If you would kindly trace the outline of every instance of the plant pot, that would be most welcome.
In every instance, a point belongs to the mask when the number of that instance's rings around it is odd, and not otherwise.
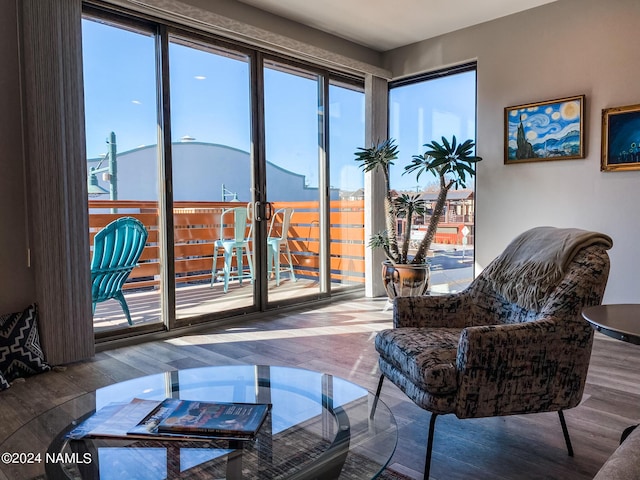
[[[430,283],[430,269],[429,264],[399,264],[393,265],[388,260],[382,261],[382,274],[383,280],[388,297],[391,301],[398,296],[421,296],[427,293]]]

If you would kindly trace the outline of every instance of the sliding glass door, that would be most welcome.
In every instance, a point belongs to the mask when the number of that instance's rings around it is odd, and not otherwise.
[[[94,322],[97,337],[123,336],[217,320],[328,296],[333,291],[362,287],[364,279],[362,176],[352,155],[364,142],[363,80],[343,77],[319,67],[294,62],[206,34],[87,6],[83,20],[88,179],[92,249],[94,237],[109,223],[125,216],[137,219],[148,236],[138,258],[131,258],[129,271],[118,270],[122,286],[116,293],[97,300]],[[119,256],[107,241],[106,249]]]
[[[254,233],[252,213],[252,179],[250,81],[251,58],[246,54],[206,42],[170,35],[169,49],[171,116],[175,288],[176,316],[180,319],[254,306]]]
[[[366,245],[364,239],[364,177],[354,158],[354,152],[360,147],[365,147],[365,107],[362,86],[344,81],[332,80],[329,85],[329,103],[330,213],[330,232],[329,241],[331,284],[332,291],[339,291],[361,287],[364,282],[364,258]]]
[[[87,16],[82,21],[83,45],[85,114],[90,237],[93,278],[98,277],[100,271],[104,271],[102,279],[94,280],[92,287],[94,303],[94,329],[96,333],[143,325],[159,325],[162,321],[160,293],[164,287],[160,275],[160,265],[164,260],[161,255],[163,236],[160,230],[158,142],[156,51],[156,31],[140,23],[106,22],[98,17]],[[107,253],[94,249],[95,236],[110,223],[123,217],[134,217],[144,225],[148,235],[145,249],[122,287],[117,286],[119,274],[117,269],[125,267],[121,259],[115,257],[107,260]],[[113,273],[105,273],[109,267]]]
[[[273,302],[295,297],[317,294],[326,290],[320,279],[320,272],[322,263],[320,219],[323,214],[321,210],[321,196],[319,186],[324,148],[322,136],[322,79],[316,74],[304,69],[269,60],[264,66],[264,95],[267,197],[268,201],[267,258],[268,301]]]

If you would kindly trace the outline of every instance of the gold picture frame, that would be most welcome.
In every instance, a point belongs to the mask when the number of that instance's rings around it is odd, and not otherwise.
[[[584,158],[585,154],[584,129],[584,109],[585,95],[579,95],[570,97],[509,107],[504,108],[505,141],[504,150],[504,164],[531,162],[576,159]]]
[[[610,108],[602,110],[602,144],[601,171],[619,171],[640,170],[640,104]]]

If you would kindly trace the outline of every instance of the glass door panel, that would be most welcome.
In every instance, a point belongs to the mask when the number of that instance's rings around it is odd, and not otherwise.
[[[92,260],[92,277],[96,278],[102,269],[102,282],[94,281],[92,290],[95,310],[93,321],[96,334],[148,324],[156,324],[162,321],[161,309],[160,252],[158,172],[156,62],[154,33],[130,24],[108,22],[85,16],[82,21],[85,113],[89,206],[90,241]],[[121,288],[112,288],[114,277],[108,278],[107,269],[121,266],[107,240],[100,253],[103,257],[114,256],[108,261],[98,262],[95,242],[96,236],[105,226],[122,217],[134,217],[142,223],[148,234],[145,246],[134,268]]]
[[[322,238],[320,223],[321,212],[320,191],[320,162],[322,151],[322,114],[319,76],[313,73],[275,62],[266,62],[264,66],[264,104],[267,198],[272,207],[271,218],[267,224],[267,245],[268,301],[272,302],[316,294],[324,291],[320,281],[322,262],[321,258]]]
[[[364,256],[365,252],[364,225],[364,176],[354,159],[356,150],[365,144],[365,132],[364,93],[361,88],[331,80],[329,87],[329,130],[330,174],[330,254],[331,270],[330,274],[332,291],[342,290],[348,287],[364,287]]]
[[[221,48],[170,36],[169,51],[171,110],[174,243],[177,319],[250,307],[254,305],[254,273],[252,200],[251,187],[252,175],[250,85],[250,60],[248,56]]]

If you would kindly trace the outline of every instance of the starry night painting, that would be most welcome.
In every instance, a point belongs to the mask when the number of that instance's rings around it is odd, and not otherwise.
[[[640,105],[611,108],[603,110],[602,170],[606,171],[619,170],[640,170]]]
[[[549,101],[534,103],[505,108],[505,163],[513,163],[554,160],[584,158],[583,123],[583,113],[584,95]]]

